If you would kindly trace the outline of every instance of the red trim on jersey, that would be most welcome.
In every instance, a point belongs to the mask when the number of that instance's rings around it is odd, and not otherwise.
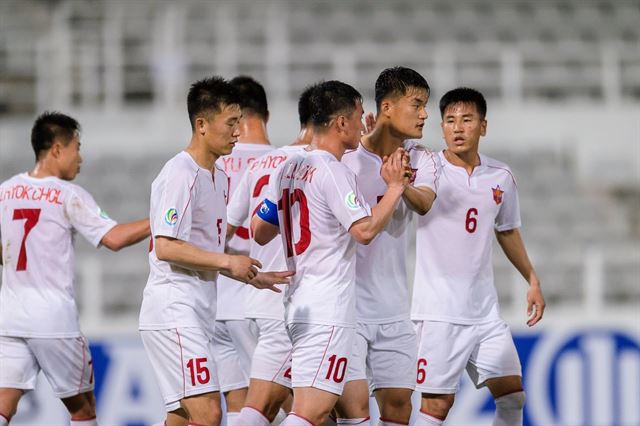
[[[445,419],[445,417],[443,417],[435,415],[423,410],[422,408],[419,412],[426,415],[434,418],[438,420],[444,421]]]
[[[313,386],[314,385],[317,378],[317,376],[321,367],[323,363],[329,346],[336,326],[332,326],[332,330],[330,335],[329,340],[325,348],[320,364],[312,382],[311,386]]]
[[[94,420],[98,417],[95,416],[89,417],[81,417],[77,418],[72,416],[70,419],[72,421],[89,421]]]
[[[257,412],[261,415],[270,423],[271,423],[265,413],[258,409],[252,406],[246,405],[244,405],[243,409],[246,408],[253,410]]]
[[[183,396],[186,392],[186,386],[184,368],[183,348],[182,348],[180,336],[177,327],[175,330],[177,335],[179,348],[180,348],[180,365],[182,373],[183,379]]]
[[[191,200],[192,196],[192,190],[195,185],[198,176],[199,170],[196,170],[196,174],[192,183],[189,189],[189,197],[187,202],[183,210],[180,220],[176,229],[176,235],[178,234],[182,221],[184,218],[184,214],[186,211]]]
[[[275,379],[282,370],[285,365],[290,357],[291,357],[291,354],[292,350],[290,350],[285,358],[285,359],[281,365],[281,366],[274,375],[272,379],[270,380],[274,383]]]
[[[289,416],[294,416],[304,420],[305,421],[314,426],[316,426],[313,422],[303,416],[300,415],[290,411]]]
[[[83,341],[85,340],[80,337],[79,338],[82,344],[82,349],[81,347],[82,353],[82,367],[80,375],[80,382],[78,388],[78,394],[79,394],[82,387],[84,377],[86,360],[85,342]]]
[[[515,178],[510,170],[506,168],[502,167],[487,165],[485,166],[487,167],[502,170],[506,171],[510,176],[511,177],[513,182],[517,189],[517,184]]]
[[[406,425],[408,426],[409,424],[408,422],[406,423],[394,420],[388,419],[386,419],[382,417],[381,417],[378,419],[382,422],[391,423],[402,425]]]
[[[437,164],[435,160],[435,155],[432,151],[430,157],[433,163],[434,167],[434,173],[433,171],[434,177],[434,184],[436,193],[437,195],[438,188],[439,174],[438,176],[437,169]]]

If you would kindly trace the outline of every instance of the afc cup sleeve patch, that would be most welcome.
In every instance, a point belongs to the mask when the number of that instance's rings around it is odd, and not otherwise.
[[[344,199],[346,207],[352,210],[357,210],[361,208],[362,208],[362,203],[353,191],[351,191],[346,195]]]
[[[169,208],[166,212],[164,216],[164,220],[167,225],[174,226],[177,224],[178,220],[178,214],[177,209],[173,208]]]

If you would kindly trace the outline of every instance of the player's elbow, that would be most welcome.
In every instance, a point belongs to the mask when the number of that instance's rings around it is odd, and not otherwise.
[[[118,231],[117,226],[111,230],[102,238],[101,243],[102,245],[115,252],[119,251],[126,246],[126,242],[121,236]]]
[[[375,238],[376,234],[371,231],[365,229],[355,228],[351,233],[352,236],[359,244],[366,245],[370,244],[373,240]]]
[[[267,222],[263,220],[257,216],[254,216],[251,221],[251,229],[253,236],[254,241],[259,245],[263,246],[269,243],[277,235],[279,231],[278,227]]]

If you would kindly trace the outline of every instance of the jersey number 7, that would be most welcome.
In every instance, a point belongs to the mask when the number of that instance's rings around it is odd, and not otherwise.
[[[34,227],[38,223],[41,209],[15,209],[13,213],[13,220],[26,220],[24,224],[24,233],[20,248],[18,260],[16,267],[16,271],[24,271],[27,267],[27,263],[26,240],[29,234]]]

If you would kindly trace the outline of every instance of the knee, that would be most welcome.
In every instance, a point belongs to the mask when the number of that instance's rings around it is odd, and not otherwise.
[[[411,400],[409,395],[409,398],[399,397],[389,398],[384,400],[380,407],[380,411],[381,417],[388,419],[392,419],[407,418],[410,416],[412,409]]]
[[[78,420],[91,419],[96,417],[95,399],[92,392],[87,393],[68,398],[62,400],[70,414],[72,420]]]
[[[443,419],[447,417],[449,411],[453,405],[454,401],[454,395],[433,395],[427,394],[427,396],[423,395],[421,409],[424,412],[435,417]]]
[[[496,407],[499,409],[516,410],[520,410],[524,407],[525,401],[525,391],[518,391],[516,392],[510,393],[497,398],[495,400]]]

